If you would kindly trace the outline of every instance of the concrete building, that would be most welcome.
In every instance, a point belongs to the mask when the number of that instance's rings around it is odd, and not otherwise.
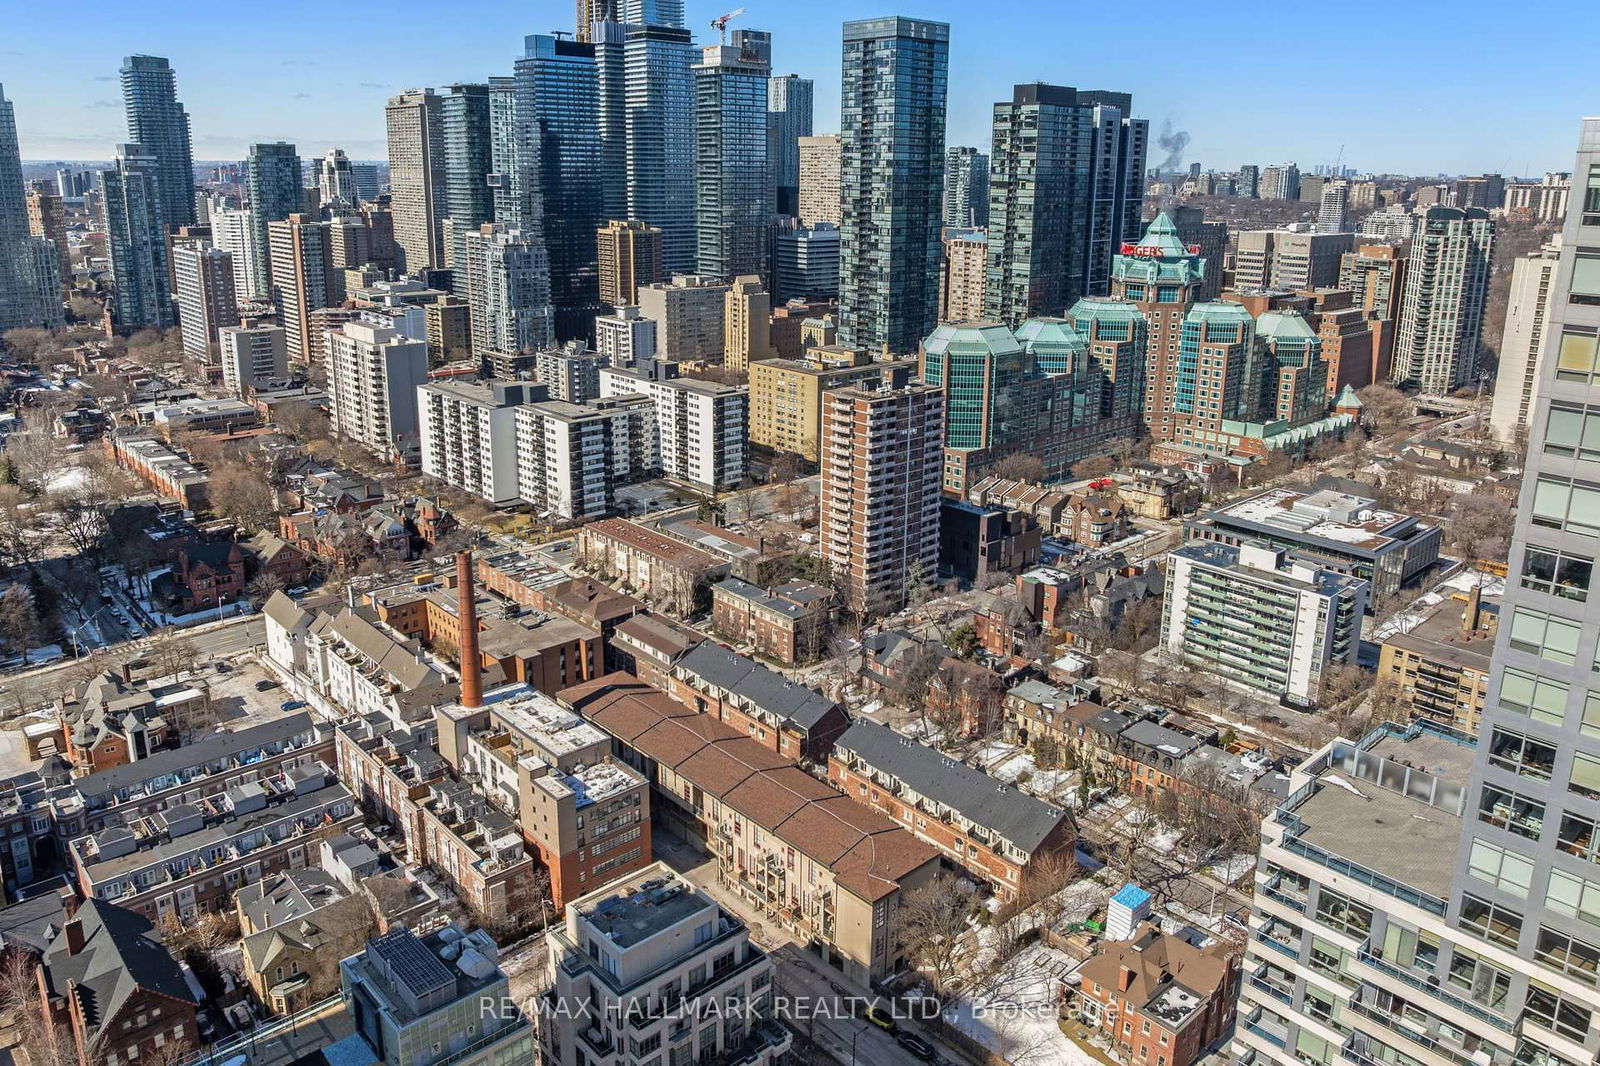
[[[113,169],[99,171],[97,187],[106,224],[106,244],[114,292],[110,307],[113,324],[128,330],[146,327],[169,328],[174,324],[167,245],[163,230],[162,199],[159,187],[160,164],[155,156],[139,144],[118,144]]]
[[[637,306],[626,305],[620,307],[611,315],[597,316],[595,320],[596,351],[614,367],[631,367],[655,358],[657,351],[657,325],[655,320],[643,316]]]
[[[316,326],[311,314],[320,309],[337,306],[343,302],[343,274],[335,267],[331,243],[330,223],[315,221],[310,215],[295,213],[282,220],[269,222],[267,226],[270,248],[272,291],[285,329],[288,353],[291,360],[308,366],[313,364],[312,353],[321,343],[312,334]]]
[[[604,398],[643,394],[654,404],[658,463],[662,475],[709,493],[730,489],[743,482],[747,474],[746,437],[749,413],[748,388],[677,376],[677,364],[659,359],[632,369],[608,368],[600,370],[600,392]]]
[[[1338,231],[1302,232],[1283,230],[1256,230],[1240,232],[1235,240],[1236,261],[1233,289],[1241,291],[1272,289],[1294,291],[1332,286],[1338,281],[1342,257],[1354,247],[1354,235]]]
[[[587,402],[600,397],[600,370],[609,364],[607,357],[587,349],[579,341],[573,341],[560,348],[542,350],[533,357],[534,379],[548,389],[549,398],[575,403]]]
[[[1424,719],[1476,737],[1485,710],[1491,667],[1490,657],[1498,626],[1499,600],[1486,598],[1476,586],[1466,593],[1452,593],[1415,625],[1394,631],[1383,639],[1379,652],[1377,683],[1391,687],[1411,719]],[[1552,552],[1535,560],[1537,577],[1529,576],[1528,586],[1557,589],[1570,586],[1575,574],[1586,574],[1588,563],[1560,559]]]
[[[1259,198],[1277,200],[1299,200],[1301,193],[1301,178],[1299,168],[1293,163],[1266,166],[1260,173]]]
[[[915,370],[914,360],[873,362],[866,352],[832,347],[813,347],[805,360],[772,359],[753,362],[749,368],[749,436],[750,444],[796,455],[813,464],[821,459],[823,396],[826,391],[858,385],[871,389],[882,384],[904,385]]]
[[[341,205],[355,208],[363,199],[356,185],[354,170],[346,153],[341,148],[333,148],[317,164],[318,188],[323,206]]]
[[[242,398],[266,383],[285,380],[289,377],[286,334],[281,326],[254,323],[220,328],[218,338],[224,388]]]
[[[599,282],[599,297],[602,303],[613,308],[637,304],[640,287],[659,282],[662,278],[661,229],[636,221],[612,220],[598,230],[596,239]]]
[[[161,226],[169,231],[196,222],[193,158],[189,117],[183,106],[176,98],[176,77],[167,58],[143,55],[125,57],[119,73],[128,132],[129,143],[141,145],[152,159],[159,201],[158,214]]]
[[[723,333],[723,365],[733,370],[746,370],[751,362],[774,357],[770,342],[770,324],[771,298],[762,285],[760,277],[755,275],[742,275],[733,278],[724,296]]]
[[[1566,216],[1572,185],[1571,174],[1550,172],[1539,183],[1506,183],[1504,193],[1503,209],[1507,216],[1522,218],[1537,222],[1562,222]]]
[[[988,246],[986,235],[980,231],[951,231],[947,228],[943,239],[944,255],[941,277],[939,321],[945,323],[963,323],[979,321],[985,319],[985,304]]]
[[[270,283],[261,277],[258,271],[263,266],[271,267],[267,253],[258,249],[253,213],[247,209],[220,209],[214,206],[209,214],[213,246],[230,254],[234,275],[234,288],[236,297],[249,298],[270,293]]]
[[[814,226],[821,221],[838,226],[841,218],[840,197],[840,161],[841,137],[837,134],[800,137],[798,149],[799,171],[798,215],[803,225]]]
[[[1515,259],[1498,358],[1490,423],[1498,440],[1514,445],[1528,431],[1538,401],[1539,361],[1551,308],[1551,297],[1561,250],[1561,241],[1559,235],[1536,252]]]
[[[422,472],[501,507],[516,502],[520,490],[517,445],[516,408],[535,399],[534,388],[530,384],[499,381],[485,383],[438,381],[417,386]]]
[[[447,213],[442,99],[432,89],[410,90],[390,98],[386,106],[391,208],[393,213],[395,240],[401,253],[400,268],[409,273],[446,266],[441,224]]]
[[[405,339],[391,329],[352,321],[327,336],[327,376],[331,410],[331,427],[334,432],[363,446],[386,460],[414,453],[419,434],[418,387],[426,380],[428,361],[426,342]]]
[[[801,140],[813,136],[813,81],[793,74],[770,77],[767,92],[767,157],[772,206],[775,213],[785,217],[799,216],[799,145]]]
[[[210,363],[217,349],[219,329],[237,324],[239,320],[231,255],[227,252],[190,242],[174,244],[172,252],[175,282],[175,297],[184,350],[204,363]]]
[[[839,290],[839,274],[840,236],[837,226],[828,222],[818,222],[810,226],[781,232],[774,238],[773,297],[780,305],[790,300],[827,300],[836,298]]]
[[[447,295],[423,306],[424,319],[430,358],[435,361],[450,361],[473,351],[470,306],[469,302],[457,296]]]
[[[1373,332],[1374,381],[1387,379],[1391,367],[1396,334],[1406,283],[1407,266],[1406,246],[1398,244],[1361,244],[1341,258],[1338,287],[1351,293],[1354,306],[1362,311]]]
[[[658,354],[661,358],[684,363],[720,363],[723,355],[725,297],[731,287],[718,279],[701,275],[676,274],[667,282],[640,286],[637,301],[640,314],[656,322]]]
[[[983,228],[989,224],[989,156],[972,147],[951,147],[946,149],[945,160],[942,224],[944,228]]]
[[[455,268],[466,276],[463,293],[469,304],[473,346],[475,354],[532,352],[548,347],[554,339],[554,310],[551,300],[550,265],[543,242],[532,234],[498,224],[486,224],[461,234],[465,262]]]
[[[1320,191],[1319,210],[1317,224],[1317,232],[1327,234],[1344,233],[1350,230],[1348,219],[1350,184],[1342,180],[1330,180],[1325,183]]]
[[[723,1055],[742,1066],[773,1066],[785,1058],[793,1038],[773,1017],[774,964],[752,941],[745,924],[704,892],[659,863],[567,903],[563,920],[548,935],[549,970],[556,980],[540,999],[550,1021],[541,1028],[542,1057],[553,1066],[579,1066],[596,1054],[620,1066],[649,1066],[677,1032],[685,1061],[711,1061]],[[725,1009],[729,1001],[739,1004],[736,1012]]]
[[[539,513],[548,513],[564,519],[594,519],[614,511],[616,487],[647,478],[659,469],[655,403],[647,396],[625,395],[582,405],[553,401],[522,405],[516,410],[517,454],[520,498]]]
[[[1235,546],[1257,540],[1316,561],[1319,566],[1358,577],[1370,583],[1372,600],[1379,603],[1429,572],[1438,560],[1444,531],[1410,516],[1380,509],[1375,500],[1329,489],[1308,493],[1294,489],[1272,489],[1202,513],[1185,526],[1186,539],[1212,541]]]
[[[71,246],[68,238],[62,197],[48,190],[42,182],[29,187],[25,195],[28,233],[33,237],[48,239],[52,244],[56,256],[57,272],[63,290],[70,287],[72,277]]]
[[[949,25],[925,20],[893,17],[846,22],[844,29],[840,171],[841,223],[840,342],[900,354],[911,352],[937,321]]]
[[[1418,215],[1394,347],[1392,379],[1431,394],[1445,394],[1478,381],[1482,316],[1488,292],[1495,226],[1487,211],[1477,208],[1432,207]]]
[[[464,935],[453,925],[423,937],[402,926],[368,940],[364,951],[339,962],[342,994],[356,1033],[336,1046],[335,1055],[356,1053],[385,1066],[438,1066],[447,1062],[464,1066],[529,1066],[535,1059],[535,1029],[513,1001],[508,978],[495,963],[496,950],[493,939],[480,929]],[[358,1053],[341,1046],[352,1042],[363,1046]]]
[[[847,608],[867,615],[897,610],[904,603],[910,581],[930,581],[937,572],[939,507],[946,403],[943,391],[934,385],[919,384],[874,391],[855,385],[824,393],[820,438],[822,489],[820,555],[842,580]]]
[[[1166,653],[1195,664],[1221,679],[1268,695],[1292,706],[1312,708],[1320,701],[1322,681],[1330,665],[1356,662],[1367,599],[1367,582],[1292,558],[1283,550],[1255,544],[1190,543],[1168,555],[1161,644]]]
[[[694,226],[697,243],[695,261],[697,273],[726,277],[767,273],[767,227],[774,210],[767,156],[769,114],[767,92],[771,69],[771,34],[764,31],[738,29],[731,34],[731,43],[706,45],[702,50],[701,62],[694,66],[695,207]]]

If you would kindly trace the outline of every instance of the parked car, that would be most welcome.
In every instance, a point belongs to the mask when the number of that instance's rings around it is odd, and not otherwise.
[[[915,1034],[903,1030],[895,1033],[895,1040],[906,1050],[919,1059],[926,1061],[933,1061],[936,1056],[936,1050],[930,1042]]]
[[[291,597],[295,597],[307,594],[309,591],[308,587],[301,585],[289,588],[285,590],[286,594]]]
[[[868,1006],[865,1018],[872,1024],[890,1033],[895,1033],[898,1029],[898,1024],[888,1010],[877,1005]]]
[[[305,701],[299,700],[288,700],[280,704],[280,711],[293,711],[306,707]]]
[[[257,681],[255,687],[257,691],[267,691],[279,687],[280,682],[270,679]]]

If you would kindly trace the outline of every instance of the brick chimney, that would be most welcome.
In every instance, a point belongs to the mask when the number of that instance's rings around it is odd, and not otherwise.
[[[1481,618],[1481,585],[1475,583],[1468,593],[1467,605],[1463,615],[1463,635],[1469,639],[1476,634]]]
[[[482,706],[481,656],[476,612],[472,554],[469,549],[457,553],[457,588],[459,599],[458,615],[461,632],[460,644],[461,706],[473,708]]]
[[[1134,970],[1126,966],[1119,967],[1118,984],[1119,991],[1126,993],[1130,988],[1134,978]]]
[[[66,940],[67,949],[69,956],[75,956],[83,949],[85,941],[82,919],[74,917],[65,923],[63,930]]]
[[[75,915],[80,905],[80,901],[76,893],[72,888],[64,886],[60,891],[59,895],[64,914],[69,918]]]

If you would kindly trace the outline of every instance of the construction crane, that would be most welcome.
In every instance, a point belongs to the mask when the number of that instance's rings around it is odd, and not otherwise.
[[[719,31],[722,45],[727,45],[727,24],[738,16],[744,14],[746,9],[742,6],[711,20],[710,26]]]

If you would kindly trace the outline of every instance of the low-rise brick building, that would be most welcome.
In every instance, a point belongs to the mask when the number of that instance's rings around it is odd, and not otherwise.
[[[1070,813],[1019,791],[940,752],[874,722],[857,719],[838,740],[828,761],[828,781],[858,802],[878,809],[951,860],[991,884],[1000,900],[1015,900],[1033,873],[1053,859],[1072,856],[1078,834]]]
[[[694,631],[683,628],[660,616],[638,614],[618,624],[607,647],[608,667],[634,675],[652,686],[663,689],[669,686],[672,667],[704,639]]]
[[[594,569],[603,579],[620,581],[624,591],[635,591],[654,608],[681,619],[711,606],[711,584],[730,573],[729,561],[626,519],[605,519],[586,524],[578,531],[576,551],[579,564]]]
[[[746,657],[707,641],[694,648],[673,666],[666,691],[682,705],[722,721],[772,751],[792,759],[825,760],[834,741],[850,723],[839,703]]]
[[[1146,1066],[1191,1066],[1222,1041],[1233,1027],[1240,977],[1240,959],[1226,942],[1216,941],[1199,948],[1179,936],[1165,934],[1148,922],[1136,929],[1133,940],[1107,943],[1079,969],[1079,994],[1084,1022],[1104,1032],[1117,1046],[1126,1061]]]
[[[808,582],[795,580],[764,588],[730,576],[712,589],[712,627],[722,637],[752,646],[757,653],[787,666],[814,660],[826,653],[827,626],[833,599],[833,590]]]

